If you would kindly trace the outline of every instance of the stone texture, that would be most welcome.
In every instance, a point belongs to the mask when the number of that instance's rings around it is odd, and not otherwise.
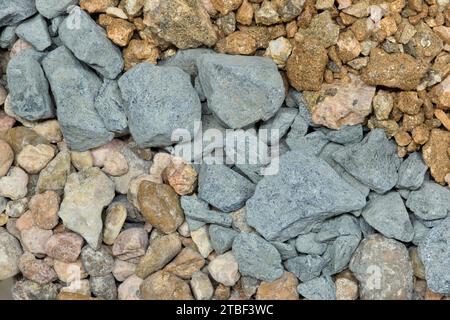
[[[1,177],[5,176],[8,172],[14,160],[14,153],[12,149],[9,145],[8,143],[3,140],[0,140],[0,177]]]
[[[294,274],[288,272],[284,272],[282,276],[278,279],[272,282],[267,282],[265,281],[261,282],[256,294],[256,300],[298,300],[299,298],[297,291],[298,281]]]
[[[112,204],[108,207],[104,224],[103,237],[103,242],[108,245],[113,245],[119,234],[124,224],[127,217],[127,211],[126,207],[122,204],[117,202]]]
[[[219,120],[229,127],[235,129],[242,128],[261,120],[267,120],[273,116],[281,106],[285,96],[285,91],[282,79],[275,64],[269,58],[255,57],[231,56],[219,54],[206,54],[199,57],[197,61],[200,82],[203,88],[205,96],[208,101],[208,107]]]
[[[20,237],[21,241],[24,251],[28,251],[37,256],[42,256],[46,254],[46,244],[49,240],[53,233],[51,230],[47,230],[41,229],[33,225],[33,226],[20,231]]]
[[[37,192],[41,193],[47,190],[54,191],[62,191],[66,183],[67,177],[69,176],[71,169],[70,154],[67,150],[63,150],[58,153],[52,161],[40,172],[36,188]]]
[[[19,260],[22,254],[22,249],[20,243],[14,236],[9,233],[2,227],[0,227],[0,280],[2,281],[12,277],[19,273],[20,270],[18,266]]]
[[[190,248],[183,248],[183,250],[176,256],[174,260],[167,265],[163,270],[170,272],[175,275],[183,279],[190,279],[196,273],[203,268],[205,264],[205,260],[200,253]]]
[[[54,281],[57,279],[57,275],[53,268],[48,265],[44,260],[36,259],[33,254],[26,252],[20,257],[19,262],[19,268],[21,272],[24,277],[37,283],[41,285],[49,283]]]
[[[101,235],[103,224],[101,216],[104,207],[110,204],[114,197],[114,186],[111,180],[97,168],[91,168],[80,172],[71,174],[68,178],[64,189],[65,195],[60,208],[59,215],[67,227],[83,236],[90,246],[94,248],[99,248],[101,241]]]
[[[422,157],[420,153],[415,152],[410,154],[407,159],[403,161],[399,169],[399,178],[397,184],[397,188],[407,189],[412,190],[416,190],[421,187],[424,181],[425,175],[428,169],[428,168],[424,162]]]
[[[58,289],[57,285],[52,283],[41,285],[33,281],[25,279],[17,281],[12,289],[12,296],[14,300],[55,300],[58,293]]]
[[[323,276],[322,277],[318,277],[303,283],[298,286],[298,290],[299,294],[309,300],[336,300],[336,288],[334,283],[330,276]]]
[[[256,52],[257,46],[256,41],[252,35],[244,31],[236,31],[218,41],[215,47],[215,50],[220,53],[234,55],[252,55]]]
[[[35,14],[36,12],[35,1],[31,0],[17,0],[12,1],[2,1],[0,8],[0,27],[11,25],[13,25]]]
[[[212,297],[214,293],[214,289],[209,279],[208,275],[200,271],[196,271],[192,276],[192,278],[190,282],[190,286],[193,294],[196,300],[211,300]]]
[[[114,243],[112,250],[113,255],[122,260],[128,260],[140,257],[144,255],[146,251],[148,244],[148,235],[144,228],[140,227],[136,227],[134,228],[129,228],[121,232]]]
[[[106,247],[101,247],[97,250],[95,250],[89,246],[85,246],[81,252],[81,260],[85,270],[90,276],[95,277],[101,277],[106,276],[112,272],[114,264],[114,260],[109,251]]]
[[[362,300],[407,300],[411,298],[413,286],[413,273],[412,266],[407,249],[403,244],[394,240],[386,238],[378,234],[374,234],[363,240],[354,255],[350,263],[350,269],[354,274],[360,283],[360,296]]]
[[[200,253],[206,259],[213,250],[211,242],[209,238],[208,232],[206,226],[204,226],[196,230],[191,231],[191,237],[196,247]]]
[[[450,172],[450,156],[447,152],[448,147],[450,147],[450,133],[446,131],[438,129],[432,129],[429,140],[425,145],[422,150],[423,157],[425,162],[430,169],[432,175],[436,182],[443,184],[445,180],[445,176]]]
[[[134,275],[132,275],[119,285],[118,290],[118,299],[121,300],[141,300],[140,295],[140,287],[143,281],[144,280]]]
[[[29,179],[28,175],[24,171],[18,167],[11,167],[6,176],[0,178],[0,196],[3,197],[9,198],[12,200],[17,200],[22,198],[26,196],[28,191],[27,187]]]
[[[17,27],[15,32],[18,37],[31,44],[35,49],[39,51],[43,51],[49,47],[52,43],[48,29],[46,21],[42,15],[39,14],[23,22]]]
[[[445,218],[447,217],[450,211],[450,190],[447,188],[430,181],[425,181],[421,188],[415,191],[412,191],[408,197],[406,204],[409,209],[418,217],[424,220],[433,220]]]
[[[65,13],[68,8],[72,5],[74,5],[78,4],[78,0],[36,0],[36,8],[41,15],[48,19],[51,19],[61,15]]]
[[[209,226],[209,234],[212,246],[214,250],[217,254],[222,254],[232,248],[232,245],[235,238],[239,233],[231,228],[227,228],[217,225],[213,224]]]
[[[26,145],[22,150],[17,156],[17,161],[18,165],[24,169],[27,173],[32,174],[37,174],[48,165],[55,155],[55,149],[50,145],[40,144],[36,146]]]
[[[158,271],[143,281],[140,287],[141,296],[143,300],[191,300],[193,299],[191,291],[189,285],[185,282],[179,278],[174,275],[165,271]]]
[[[223,284],[227,286],[232,286],[239,280],[240,276],[238,269],[238,264],[232,252],[231,251],[224,254],[218,256],[213,260],[212,260],[208,266],[208,271],[212,278],[218,282]]]
[[[192,193],[197,185],[197,173],[194,168],[189,164],[185,163],[181,158],[176,158],[172,160],[170,165],[166,167],[162,173],[163,180],[173,188],[176,193],[183,196]]]

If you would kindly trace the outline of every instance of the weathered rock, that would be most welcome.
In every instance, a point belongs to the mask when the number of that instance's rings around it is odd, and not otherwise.
[[[360,296],[362,300],[371,300],[375,299],[386,300],[406,300],[411,298],[413,286],[413,273],[412,266],[407,249],[403,244],[392,239],[386,238],[378,234],[374,234],[364,239],[356,251],[350,263],[350,269],[354,274],[360,283]]]
[[[9,198],[12,200],[17,200],[22,198],[26,196],[28,191],[27,187],[29,179],[27,174],[23,170],[18,167],[11,167],[8,172],[6,176],[0,178],[0,196],[3,197]]]
[[[404,90],[412,90],[417,87],[428,68],[426,63],[420,60],[417,60],[408,54],[402,53],[395,53],[389,54],[380,48],[376,48],[371,51],[369,63],[367,67],[363,69],[361,74],[362,80],[368,84],[373,86],[380,85],[392,88],[396,88]]]
[[[200,253],[206,259],[213,250],[211,242],[209,238],[208,231],[206,226],[203,226],[196,230],[191,231],[191,237],[196,247]]]
[[[63,150],[58,153],[52,161],[40,172],[36,188],[38,193],[41,193],[47,190],[54,191],[62,191],[66,183],[67,178],[70,173],[71,169],[70,154],[67,150]]]
[[[274,176],[267,176],[258,184],[255,194],[247,203],[247,222],[268,240],[286,240],[308,231],[315,222],[320,222],[331,216],[360,209],[366,205],[365,197],[341,178],[337,174],[326,162],[315,157],[305,154],[300,151],[292,151],[281,156],[279,174]]]
[[[362,210],[362,215],[368,224],[388,238],[393,238],[404,242],[408,242],[412,241],[414,234],[413,227],[409,218],[408,212],[399,193],[397,192],[391,192],[384,195],[377,196],[369,201],[366,207]]]
[[[76,262],[80,254],[84,241],[82,237],[77,234],[70,232],[63,232],[61,233],[57,233],[50,237],[46,245],[46,254],[50,257],[57,260],[67,263],[71,263]]]
[[[294,108],[280,108],[280,109],[275,116],[262,124],[259,129],[259,136],[263,141],[269,145],[276,145],[283,136],[288,132],[291,127],[296,127],[293,124],[298,114],[298,110]],[[261,129],[267,130],[267,137],[261,135]]]
[[[136,264],[126,261],[123,261],[119,259],[115,259],[114,267],[113,268],[112,273],[117,281],[122,282],[124,281],[131,276],[134,275],[136,268]]]
[[[336,288],[334,283],[331,277],[327,276],[323,276],[321,277],[315,278],[306,282],[302,283],[298,286],[298,290],[299,294],[309,300],[336,300]]]
[[[326,262],[321,256],[313,255],[301,255],[296,257],[289,259],[284,263],[286,270],[295,274],[297,278],[304,282],[315,278],[316,277],[320,276],[321,272],[324,267]]]
[[[134,275],[133,275],[128,278],[121,284],[119,285],[118,290],[118,299],[121,300],[140,300],[140,287],[143,281],[144,280]]]
[[[232,245],[235,238],[239,233],[233,229],[227,228],[217,225],[213,224],[209,226],[209,234],[212,246],[214,250],[217,254],[222,254],[232,248]]]
[[[412,190],[416,190],[421,187],[424,181],[425,175],[428,169],[422,158],[420,153],[415,152],[409,155],[407,159],[403,161],[399,169],[399,178],[397,184],[397,188],[407,189]]]
[[[232,252],[231,251],[216,257],[208,266],[208,271],[212,278],[218,282],[223,284],[227,286],[232,286],[239,280],[240,276],[238,268],[238,264]]]
[[[119,0],[80,0],[80,7],[90,13],[97,13],[106,12],[106,10],[110,7],[115,7],[119,4]],[[123,1],[124,8],[126,7],[127,11],[130,10],[131,14],[132,14],[136,13],[132,11],[133,4],[132,6],[132,4],[137,2],[140,3],[140,8],[137,9],[138,12],[142,7],[142,1]]]
[[[210,300],[212,297],[214,293],[214,289],[209,279],[208,275],[200,271],[196,271],[192,276],[192,280],[191,278],[190,284],[192,291],[193,294],[196,300]]]
[[[125,157],[119,152],[118,151],[114,151],[105,159],[104,166],[102,169],[104,172],[110,176],[121,176],[127,173],[129,169],[129,167]]]
[[[24,277],[37,283],[41,285],[46,284],[52,282],[57,279],[57,275],[52,267],[51,267],[43,260],[36,259],[33,254],[26,252],[20,257],[19,262],[19,268]]]
[[[418,247],[420,259],[421,259],[425,268],[425,276],[429,288],[434,292],[448,295],[450,292],[450,286],[449,273],[447,272],[450,259],[449,241],[450,237],[450,218],[446,218],[430,231],[428,234]]]
[[[179,197],[171,187],[167,185],[161,185],[148,181],[143,181],[139,187],[138,198],[139,207],[142,213],[149,223],[157,229],[167,234],[174,232],[184,221],[184,217],[182,209],[181,209]]]
[[[318,234],[311,232],[313,233],[303,234],[305,235],[300,235],[296,238],[295,245],[296,250],[300,253],[316,255],[320,255],[324,253],[327,247],[327,243],[322,243],[316,240],[316,235]]]
[[[65,13],[68,8],[72,5],[74,5],[78,4],[78,0],[36,0],[36,8],[40,14],[48,19],[51,19],[61,15]]]
[[[224,212],[231,212],[240,209],[249,198],[253,195],[255,188],[254,184],[236,172],[224,165],[215,164],[211,165],[202,165],[199,176],[199,198],[205,201]]]
[[[103,242],[108,245],[113,245],[119,234],[124,224],[127,217],[127,210],[125,206],[119,202],[115,202],[108,207],[105,220],[103,234]]]
[[[121,93],[119,89],[117,81],[113,81],[108,79],[104,79],[103,83],[99,90],[98,94],[95,99],[95,108],[102,119],[104,124],[108,131],[118,133],[122,133],[126,132],[128,128],[127,119],[124,109],[124,103],[122,99]]]
[[[23,247],[25,251],[28,251],[37,256],[41,256],[46,254],[46,244],[50,238],[53,234],[52,230],[47,230],[41,229],[33,225],[32,227],[21,230],[20,235],[21,242]]]
[[[205,224],[215,224],[223,226],[228,227],[232,225],[232,217],[228,214],[210,210],[207,203],[199,199],[195,196],[183,196],[181,199],[181,207],[183,208],[185,216],[188,218],[188,223],[192,230],[197,229],[193,227],[193,222],[200,227]]]
[[[263,281],[260,285],[256,294],[256,300],[297,300],[299,299],[297,291],[298,281],[294,274],[288,272],[284,272],[282,277],[272,282]]]
[[[363,81],[361,81],[359,76],[349,75],[350,81],[342,81],[335,83],[322,85],[320,92],[319,102],[311,107],[312,119],[315,124],[319,124],[334,129],[338,129],[345,125],[354,125],[364,123],[367,117],[372,111],[372,100],[375,93],[375,87],[366,85]]]
[[[195,273],[202,269],[205,264],[205,261],[201,254],[194,250],[190,248],[184,248],[175,258],[175,259],[166,266],[163,270],[170,272],[175,275],[183,279],[190,279],[193,275]]]
[[[35,14],[36,12],[35,1],[31,0],[7,0],[1,2],[0,9],[0,27],[11,25],[14,25],[23,20]]]
[[[278,111],[285,97],[285,91],[282,79],[275,64],[269,58],[254,57],[230,56],[219,54],[201,55],[197,61],[199,76],[209,108],[217,118],[229,127],[235,129],[242,128],[261,120],[268,120]]]
[[[450,134],[448,131],[437,129],[432,129],[429,140],[425,145],[422,150],[423,157],[425,162],[430,169],[431,173],[436,182],[443,184],[445,181],[445,177],[450,171],[450,156],[447,151],[448,147],[450,147]]]
[[[142,148],[168,146],[173,144],[177,141],[172,141],[172,136],[177,129],[186,129],[191,136],[185,137],[186,133],[181,131],[183,138],[190,140],[197,134],[194,122],[200,121],[201,113],[201,106],[199,98],[191,83],[188,75],[178,68],[154,66],[148,63],[141,63],[123,75],[119,81],[119,86],[125,102],[125,108],[127,112],[131,134],[138,145]]]
[[[122,260],[128,260],[140,257],[144,255],[148,245],[148,235],[144,228],[138,227],[140,228],[130,228],[123,231],[119,235],[114,243],[112,250],[113,255]]]
[[[337,276],[335,281],[336,291],[336,300],[355,300],[358,298],[359,294],[358,283],[354,277],[352,276],[348,276],[343,272],[344,275],[338,275],[338,278]]]
[[[65,193],[64,198],[61,204],[59,215],[63,221],[65,226],[81,235],[88,243],[93,248],[99,248],[101,241],[101,234],[103,225],[101,216],[103,208],[110,204],[115,195],[113,182],[103,173],[97,168],[90,168],[78,173],[73,173],[67,178],[67,182],[64,189]]]
[[[250,276],[265,281],[273,281],[281,277],[283,273],[283,269],[281,263],[281,258],[276,248],[262,238],[252,233],[241,233],[234,240],[232,251],[235,258],[239,266],[239,270],[242,275]]]
[[[244,31],[236,31],[218,41],[215,47],[216,51],[223,54],[238,55],[251,55],[255,53],[257,48],[256,40],[248,33]]]
[[[115,280],[112,274],[109,274],[105,276],[90,276],[90,284],[92,292],[96,297],[102,298],[106,300],[117,300],[117,289],[116,285]]]
[[[58,288],[56,284],[50,283],[42,285],[30,280],[24,279],[17,281],[12,289],[12,295],[14,300],[55,300],[58,294]]]
[[[106,247],[102,247],[101,246],[99,250],[95,250],[89,246],[85,246],[81,252],[81,260],[85,270],[91,276],[95,277],[99,277],[106,276],[112,272],[114,265],[114,259],[108,251]]]
[[[340,150],[333,154],[333,159],[341,165],[349,173],[361,182],[369,187],[373,190],[379,193],[384,193],[390,190],[397,184],[398,178],[398,170],[401,161],[397,154],[396,145],[387,140],[384,130],[377,129],[370,132],[361,143],[348,146]]]
[[[210,47],[214,45],[217,41],[217,35],[207,12],[201,1],[195,0],[184,0],[180,1],[170,0],[156,3],[148,2],[145,7],[144,23],[152,28],[159,37],[181,49],[194,48],[204,45]]]
[[[13,112],[24,119],[32,121],[46,119],[50,118],[54,116],[53,104],[49,92],[49,86],[39,61],[42,59],[42,55],[34,50],[30,49],[26,49],[11,59],[8,65],[7,71],[8,85],[10,93],[10,101]]]
[[[180,252],[181,248],[181,242],[179,238],[176,234],[169,234],[171,235],[162,236],[157,238],[149,244],[150,245],[145,254],[141,259],[136,269],[136,275],[144,279],[155,272],[160,270],[169,262]]]
[[[127,46],[134,34],[136,28],[134,24],[126,20],[122,19],[114,19],[107,25],[107,35],[110,40],[115,44],[121,47]]]
[[[0,280],[5,280],[14,276],[20,272],[18,265],[19,259],[22,254],[22,249],[20,244],[18,240],[14,236],[7,232],[4,228],[0,228]]]
[[[115,79],[123,69],[124,63],[120,50],[112,44],[112,42],[107,38],[103,29],[95,23],[89,15],[78,7],[73,7],[70,12],[69,16],[62,23],[59,28],[59,37],[63,44],[74,53],[77,58],[90,66],[100,74],[106,78],[111,79]],[[78,24],[76,28],[72,27],[74,23]]]
[[[140,287],[141,296],[143,300],[192,300],[193,298],[188,284],[176,276],[168,272],[164,271],[158,271],[143,281]]]
[[[49,53],[42,63],[46,75],[50,83],[57,107],[57,115],[65,139],[71,149],[77,151],[84,151],[104,144],[113,139],[113,134],[108,132],[95,108],[95,98],[101,86],[101,81],[95,73],[85,68],[64,46],[59,48]],[[91,46],[98,48],[96,44]]]
[[[52,143],[58,143],[62,141],[63,139],[58,120],[48,120],[35,124],[33,127],[33,129],[36,133]]]
[[[85,270],[80,259],[75,262],[71,263],[67,263],[56,260],[55,259],[53,263],[53,267],[57,275],[59,280],[68,284],[75,282],[79,280],[85,279],[88,275]]]
[[[38,14],[22,23],[17,27],[15,31],[18,37],[31,44],[35,49],[39,51],[43,51],[49,47],[52,43],[48,29],[46,20],[41,16],[43,15]]]
[[[177,194],[182,195],[192,194],[194,190],[197,185],[197,173],[194,168],[190,165],[186,163],[181,159],[177,158],[171,160],[171,164],[165,168],[162,174],[163,180],[171,186]]]
[[[307,29],[300,28],[297,33],[297,36],[304,37],[309,37],[317,39],[325,48],[327,48],[337,43],[339,36],[339,27],[332,19],[330,12],[327,10],[319,14],[314,16],[311,21]]]
[[[40,144],[36,146],[29,145],[25,146],[22,150],[17,156],[17,161],[18,165],[24,169],[27,173],[32,174],[37,174],[48,165],[55,155],[55,149],[50,145]]]
[[[420,189],[411,192],[406,202],[407,207],[418,217],[424,220],[434,220],[444,218],[446,218],[450,212],[450,190],[446,187],[440,186],[440,185],[430,181],[426,181]]]
[[[0,140],[0,177],[1,177],[5,176],[8,172],[14,160],[14,153],[12,149],[9,145],[8,143],[3,140]]]

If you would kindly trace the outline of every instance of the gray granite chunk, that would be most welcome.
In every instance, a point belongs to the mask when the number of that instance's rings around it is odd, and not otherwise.
[[[316,233],[307,233],[309,234],[299,235],[296,239],[296,248],[298,252],[305,254],[309,254],[320,255],[324,253],[327,247],[326,243],[319,242],[315,239],[316,237]]]
[[[324,277],[319,277],[306,282],[302,283],[298,285],[298,293],[308,300],[336,300],[336,287],[331,277],[327,276],[322,276]]]
[[[294,121],[298,113],[298,109],[294,108],[285,108],[283,107],[277,112],[275,116],[262,124],[259,129],[265,130],[264,135],[265,136],[261,136],[262,131],[258,132],[263,141],[267,143],[268,145],[277,144],[282,137],[287,133]]]
[[[406,202],[406,206],[418,217],[424,220],[434,220],[447,217],[450,211],[450,190],[434,182],[426,181],[420,189],[411,192]]]
[[[352,126],[343,126],[338,130],[334,130],[326,128],[320,128],[319,130],[324,133],[326,137],[329,141],[345,145],[347,144],[358,143],[363,139],[363,129],[362,125],[356,125]]]
[[[209,233],[211,244],[216,253],[220,255],[226,252],[232,248],[233,242],[236,236],[240,233],[230,228],[226,228],[218,225],[213,224],[209,226]]]
[[[412,190],[416,190],[421,187],[424,181],[425,175],[427,171],[428,167],[424,162],[420,153],[416,152],[409,155],[407,159],[403,161],[399,169],[399,179],[397,184],[397,188],[407,189]]]
[[[25,21],[20,24],[16,29],[16,33],[18,37],[24,40],[32,45],[35,49],[39,51],[43,51],[49,47],[50,47],[52,43],[50,35],[48,30],[47,23],[43,17],[38,14],[32,18]]]
[[[69,7],[73,5],[77,5],[79,2],[79,0],[36,0],[36,7],[40,14],[49,19],[55,18],[55,17],[65,13]]]
[[[302,281],[307,281],[312,279],[320,275],[325,265],[326,261],[321,257],[317,255],[302,255],[289,259],[284,262],[285,269],[294,274]]]
[[[181,206],[183,209],[186,217],[189,217],[190,219],[206,223],[207,224],[216,224],[225,227],[230,227],[232,224],[232,219],[231,215],[220,212],[214,211],[204,207],[203,201],[199,199],[195,196],[182,196],[181,199]]]
[[[35,5],[35,0],[2,0],[0,3],[0,27],[13,25],[30,17],[37,12]]]
[[[6,49],[12,46],[17,39],[16,33],[15,32],[16,26],[6,26],[0,33],[0,48],[5,49]]]

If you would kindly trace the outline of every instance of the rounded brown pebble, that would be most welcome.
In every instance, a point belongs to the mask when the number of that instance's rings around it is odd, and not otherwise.
[[[406,146],[410,144],[411,142],[411,137],[407,132],[403,131],[399,131],[394,135],[395,140],[399,146]]]
[[[47,191],[43,193],[36,195],[32,197],[29,203],[29,208],[33,215],[34,220],[37,226],[42,229],[50,230],[57,226],[59,219],[58,213],[59,209],[60,199],[59,195],[54,191]]]
[[[422,124],[413,129],[412,134],[412,138],[415,143],[420,145],[424,145],[429,139],[430,133],[430,129],[424,124]]]

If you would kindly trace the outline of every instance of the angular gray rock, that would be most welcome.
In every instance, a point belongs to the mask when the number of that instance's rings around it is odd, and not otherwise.
[[[0,3],[0,27],[13,25],[30,17],[37,12],[35,5],[35,0],[2,0]]]
[[[326,261],[321,257],[317,255],[302,255],[286,260],[284,263],[285,269],[294,274],[302,281],[308,281],[320,275],[326,263]]]
[[[178,68],[154,66],[149,63],[141,63],[124,74],[119,81],[119,85],[125,104],[130,131],[137,144],[142,148],[151,147],[161,147],[173,145],[176,141],[172,141],[172,135],[178,132],[183,136],[184,141],[191,141],[196,134],[196,122],[200,122],[201,116],[201,104],[198,96],[191,83],[189,75]],[[191,137],[184,137],[188,132]]]
[[[297,250],[299,253],[308,254],[319,255],[323,254],[326,250],[327,248],[327,244],[325,243],[320,242],[315,239],[317,234],[315,233],[307,233],[309,234],[299,235],[296,239],[295,246]]]
[[[215,53],[212,49],[204,48],[196,48],[194,49],[182,49],[177,51],[176,55],[166,60],[162,61],[158,64],[162,66],[177,67],[181,69],[192,77],[198,76],[197,60],[204,55],[215,54]]]
[[[275,116],[262,124],[259,128],[259,130],[264,129],[268,131],[266,132],[267,136],[261,136],[261,130],[259,131],[259,135],[263,142],[267,143],[268,145],[277,144],[282,137],[287,133],[294,121],[298,113],[298,109],[292,108],[285,108],[283,107],[277,112]]]
[[[398,178],[398,171],[401,161],[397,154],[397,147],[394,142],[388,140],[383,129],[375,129],[366,136],[361,143],[350,145],[336,152],[333,156],[334,160],[342,166],[349,173],[361,182],[369,187],[376,192],[380,193],[384,193],[390,190],[397,184]]]
[[[116,282],[114,277],[111,273],[105,276],[90,276],[90,284],[92,293],[97,297],[102,298],[106,300],[117,300],[117,289]]]
[[[214,207],[224,212],[230,212],[235,211],[243,207],[248,199],[254,194],[255,188],[254,184],[233,170],[222,164],[213,164],[211,165],[202,165],[199,175],[198,183],[199,187],[198,192],[198,197],[207,202]]]
[[[413,288],[413,270],[408,251],[404,244],[392,239],[387,238],[379,234],[374,234],[364,239],[360,244],[353,256],[351,260],[349,268],[358,280],[360,289],[360,298],[363,300],[407,300],[411,299]]]
[[[66,17],[65,15],[60,15],[62,16],[57,16],[51,20],[51,23],[49,27],[49,32],[52,37],[56,37],[58,34],[59,27]],[[57,45],[56,42],[55,45]]]
[[[283,273],[283,268],[281,264],[281,258],[279,253],[275,247],[254,233],[240,233],[235,239],[233,243],[232,250],[238,264],[240,273],[245,276],[250,276],[260,280],[271,282],[281,277]]]
[[[397,192],[390,192],[384,195],[380,195],[370,200],[362,212],[362,216],[366,220],[368,224],[388,238],[393,238],[405,242],[411,242],[414,236],[414,230],[404,203],[399,193]]]
[[[431,228],[426,226],[423,222],[423,221],[411,214],[411,218],[414,230],[414,237],[412,241],[412,243],[416,245],[417,246],[423,241],[431,229]]]
[[[52,100],[50,96],[49,87],[47,80],[40,64],[43,55],[32,49],[27,49],[22,51],[11,59],[7,68],[7,77],[10,96],[11,108],[15,114],[27,120],[32,121],[47,119],[54,117],[54,110]]]
[[[361,209],[365,206],[366,200],[364,196],[345,181],[323,160],[299,151],[291,151],[280,157],[279,175],[265,176],[257,186],[255,194],[247,202],[247,223],[256,229],[265,239],[284,241],[303,233],[307,233],[314,225],[328,218],[339,214]]]
[[[56,300],[58,293],[58,287],[56,284],[52,283],[41,285],[31,280],[21,279],[15,283],[12,289],[12,296],[14,300]]]
[[[285,90],[283,81],[275,63],[270,58],[225,55],[221,54],[213,54],[199,56],[197,63],[200,81],[207,99],[209,108],[219,120],[232,129],[243,128],[262,120],[267,121],[280,109],[285,97]]]
[[[329,276],[324,276],[322,277],[318,277],[303,283],[299,284],[297,288],[298,293],[308,300],[336,300],[336,287],[331,277]]]
[[[59,27],[59,38],[66,47],[71,50],[76,57],[87,64],[104,77],[110,79],[115,79],[122,71],[124,63],[120,49],[113,44],[107,37],[105,31],[85,12],[78,7],[73,7],[69,15]]]
[[[432,229],[425,237],[418,247],[420,258],[425,268],[425,275],[427,282],[429,288],[434,292],[446,295],[450,294],[450,275],[449,271],[450,261],[450,218],[446,218],[437,226]]]
[[[0,227],[0,281],[5,280],[14,276],[19,273],[19,268],[18,266],[19,260],[22,254],[22,248],[19,241],[15,237],[9,233],[4,228]]]
[[[55,99],[57,107],[57,114],[61,129],[66,141],[71,149],[77,151],[85,151],[102,145],[113,139],[113,134],[106,129],[101,118],[96,111],[94,102],[98,91],[102,83],[95,73],[87,69],[78,61],[74,57],[66,47],[60,47],[49,53],[42,63],[46,75],[50,83],[51,89]]]
[[[220,255],[226,252],[232,248],[233,242],[236,237],[239,233],[231,228],[227,228],[217,225],[213,224],[209,226],[209,233],[211,244],[215,252]]]
[[[16,26],[6,26],[0,33],[0,48],[5,49],[6,49],[12,46],[17,39],[16,33],[15,32]]]
[[[118,85],[117,81],[106,79],[104,79],[103,83],[99,90],[97,97],[95,99],[95,107],[104,124],[108,131],[120,134],[126,133],[128,129],[128,126],[126,114],[123,108],[124,104]]]
[[[338,130],[334,130],[323,127],[318,129],[324,133],[326,137],[329,141],[345,145],[347,144],[358,143],[363,139],[363,129],[362,125],[356,125],[352,126],[343,126]]]
[[[403,161],[399,169],[399,178],[397,184],[397,188],[407,189],[412,190],[416,190],[421,187],[424,181],[425,175],[428,169],[427,165],[424,162],[420,153],[416,152],[409,155],[407,159]]]
[[[31,44],[35,49],[39,51],[43,51],[49,47],[50,47],[52,43],[48,29],[46,20],[42,16],[38,14],[32,18],[25,21],[20,24],[16,29],[16,35],[23,40]]]
[[[291,150],[300,150],[305,153],[314,155],[318,156],[322,151],[323,149],[329,142],[325,134],[320,131],[315,131],[310,133],[303,136],[296,136],[288,135],[286,142],[290,149]]]
[[[85,270],[90,276],[99,277],[105,276],[109,275],[112,271],[114,266],[114,259],[110,253],[105,247],[101,247],[98,251],[89,246],[85,246],[82,250],[80,255],[83,266]]]
[[[210,210],[207,208],[205,209],[203,201],[198,199],[196,196],[182,196],[181,199],[181,206],[183,209],[186,217],[189,217],[190,219],[202,222],[209,224],[216,224],[225,227],[230,227],[232,224],[232,219],[231,215],[215,211]]]
[[[79,2],[79,0],[36,0],[36,8],[40,14],[48,19],[51,19],[56,17],[62,14],[66,13],[67,9],[72,5],[77,5]]]
[[[286,243],[284,242],[278,242],[276,241],[271,243],[278,251],[280,254],[282,260],[288,260],[288,259],[296,257],[298,255],[297,251],[295,247],[295,239],[294,242],[290,241]]]
[[[431,181],[426,181],[420,189],[411,192],[406,202],[406,206],[418,217],[424,220],[432,220],[441,219],[447,217],[450,211],[450,191],[449,189]]]
[[[307,121],[301,113],[298,113],[294,120],[288,133],[286,138],[286,142],[289,147],[291,147],[291,145],[295,145],[296,142],[306,135],[308,131],[309,125]]]

